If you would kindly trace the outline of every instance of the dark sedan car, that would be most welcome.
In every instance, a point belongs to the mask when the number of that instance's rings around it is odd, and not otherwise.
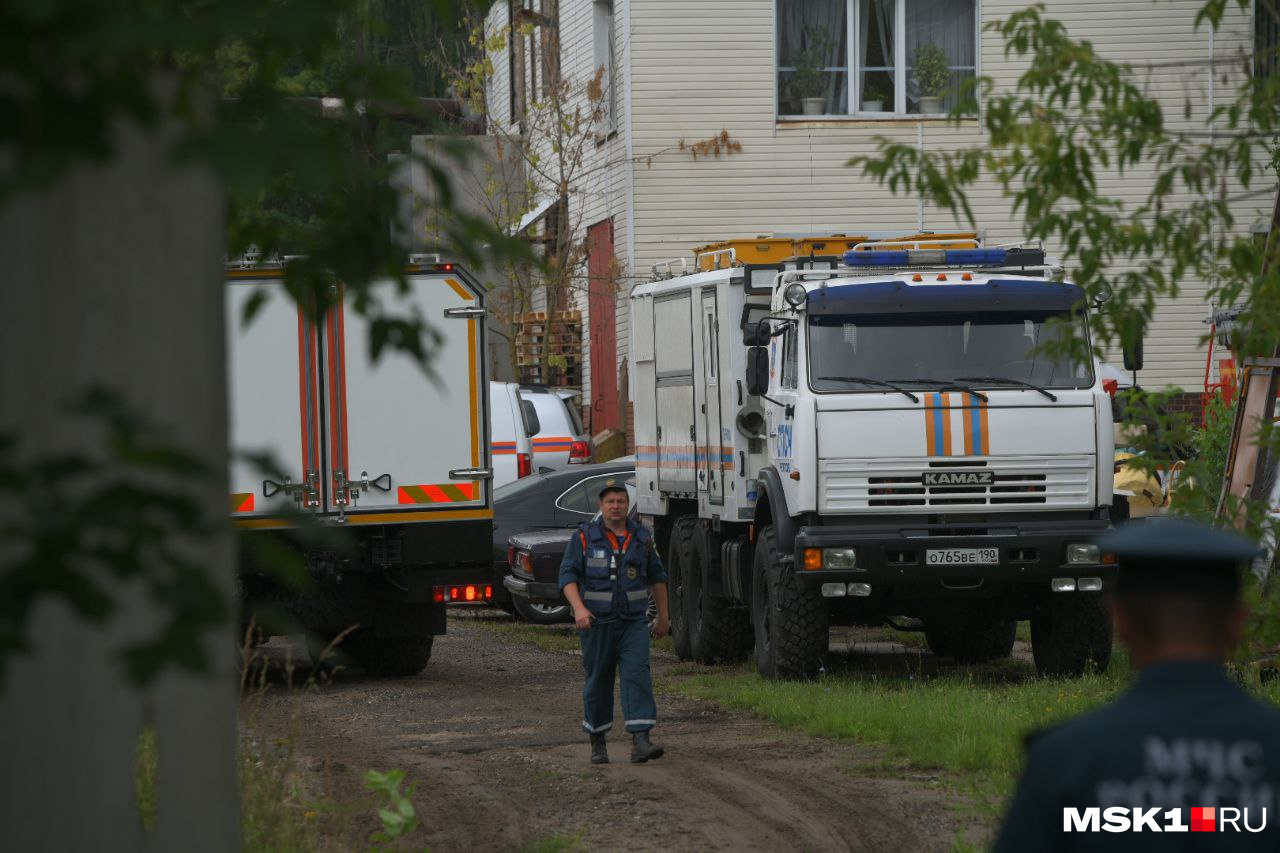
[[[573,466],[526,477],[496,489],[493,540],[494,602],[514,609],[522,618],[539,623],[563,621],[568,611],[562,603],[554,603],[550,606],[511,596],[502,581],[508,570],[508,542],[514,534],[550,530],[566,531],[591,518],[598,511],[598,493],[603,481],[609,477],[634,476],[634,457],[625,457],[605,463]],[[567,533],[563,533],[562,542],[567,542]]]

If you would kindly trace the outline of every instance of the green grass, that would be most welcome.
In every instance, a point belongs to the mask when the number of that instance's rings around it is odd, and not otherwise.
[[[305,802],[296,785],[287,741],[266,747],[245,734],[240,741],[238,752],[243,849],[247,851],[304,851],[317,849],[319,841],[315,820],[323,808],[321,804]],[[140,734],[135,754],[135,795],[142,826],[148,831],[154,829],[157,810],[157,784],[159,765],[156,730],[148,725]]]
[[[468,625],[500,636],[509,641],[531,643],[544,650],[555,652],[566,652],[578,650],[580,646],[576,631],[572,624],[541,626],[515,621],[507,621],[492,619],[472,619],[467,622]]]
[[[1000,799],[1010,791],[1022,760],[1022,739],[1026,733],[1076,715],[1111,699],[1127,682],[1127,664],[1122,658],[1105,674],[1074,680],[1042,680],[1027,676],[1024,664],[932,675],[924,671],[890,674],[839,671],[815,682],[771,682],[745,672],[699,675],[670,684],[678,692],[750,711],[778,725],[812,735],[850,739],[888,748],[888,767],[900,767],[894,760],[903,760],[914,768],[935,768],[955,774],[959,783],[984,800]]]
[[[156,814],[156,788],[158,772],[158,757],[156,732],[153,726],[148,725],[144,727],[139,737],[135,752],[135,764],[134,768],[135,794],[139,815],[143,828],[148,831],[154,829]]]

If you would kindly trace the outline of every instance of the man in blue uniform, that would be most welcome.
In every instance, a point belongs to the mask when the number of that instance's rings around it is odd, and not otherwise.
[[[1185,520],[1170,518],[1128,524],[1101,537],[1098,545],[1121,561],[1115,600],[1115,628],[1138,674],[1131,688],[1108,706],[1031,737],[1024,772],[995,846],[995,851],[1142,850],[1280,850],[1280,711],[1253,699],[1230,679],[1222,663],[1240,640],[1244,615],[1239,595],[1242,568],[1258,552],[1255,545],[1237,535]]]
[[[586,524],[569,543],[560,568],[559,586],[572,608],[581,643],[586,677],[583,695],[584,707],[583,728],[590,734],[592,764],[608,763],[605,737],[613,722],[613,695],[615,671],[620,670],[622,703],[626,730],[633,735],[632,763],[640,763],[661,757],[664,748],[650,742],[649,733],[657,719],[650,672],[649,639],[664,636],[669,630],[666,583],[667,577],[647,528],[628,519],[628,493],[620,481],[609,479],[599,493],[600,518]],[[651,630],[646,619],[650,592],[659,612]]]

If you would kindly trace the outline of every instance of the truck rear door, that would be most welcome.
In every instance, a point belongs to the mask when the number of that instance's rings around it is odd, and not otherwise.
[[[230,469],[230,510],[235,518],[250,520],[270,518],[286,511],[318,512],[322,509],[321,492],[320,404],[317,365],[320,344],[318,332],[285,291],[280,270],[235,270],[228,272],[225,306],[228,335],[229,438],[233,453]],[[262,302],[250,323],[243,322],[246,306]],[[278,470],[263,468],[263,460]]]
[[[426,369],[405,351],[386,349],[373,361],[368,323],[348,321],[340,304],[327,315],[325,332],[326,466],[326,511],[347,513],[350,523],[370,523],[427,518],[422,513],[449,513],[488,505],[488,456],[480,333],[483,317],[479,294],[455,274],[422,271],[409,275],[407,289],[399,293],[393,281],[374,283],[372,292],[388,315],[420,318],[433,330],[435,346]]]
[[[372,359],[368,324],[362,317],[348,317],[341,301],[317,323],[305,317],[284,289],[282,269],[229,270],[226,306],[232,443],[231,513],[241,527],[286,527],[286,512],[299,509],[356,525],[487,517],[491,515],[490,461],[483,365],[483,309],[481,289],[452,265],[411,268],[402,293],[392,281],[373,283],[372,294],[386,315],[420,318],[428,327],[430,363],[425,369],[412,356],[390,347]],[[240,322],[246,304],[264,299],[251,324]],[[264,473],[257,458],[268,458],[280,471]]]

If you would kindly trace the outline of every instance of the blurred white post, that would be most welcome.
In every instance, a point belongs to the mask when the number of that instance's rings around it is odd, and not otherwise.
[[[168,442],[199,452],[220,476],[215,483],[192,482],[188,489],[215,519],[226,515],[227,428],[222,294],[223,202],[215,181],[204,172],[171,167],[165,138],[157,133],[123,129],[116,156],[104,164],[82,166],[49,188],[13,199],[0,213],[0,433],[16,431],[24,457],[100,447],[99,424],[68,415],[62,407],[92,383],[107,387],[168,430]],[[232,623],[209,641],[216,667],[208,677],[169,674],[143,693],[129,684],[115,651],[128,640],[151,635],[165,614],[137,589],[120,589],[125,605],[104,627],[85,624],[60,602],[39,605],[27,630],[33,652],[13,659],[0,701],[0,851],[237,850],[240,844],[235,752],[237,687]],[[150,833],[141,828],[136,806],[134,764],[139,731],[150,723],[158,731],[157,823]],[[233,588],[233,539],[230,530],[195,546],[229,603]],[[12,553],[13,542],[0,544],[0,557]]]

